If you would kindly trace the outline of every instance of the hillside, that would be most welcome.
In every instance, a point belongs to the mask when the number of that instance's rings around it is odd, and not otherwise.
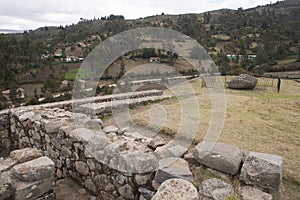
[[[224,9],[204,13],[175,15],[162,14],[133,20],[125,20],[123,16],[117,15],[112,15],[99,18],[87,19],[81,18],[79,22],[71,25],[56,27],[42,27],[36,30],[31,30],[16,34],[0,34],[0,91],[17,88],[22,83],[38,83],[42,81],[51,83],[42,88],[44,92],[59,92],[59,84],[64,78],[67,72],[74,69],[74,62],[78,66],[91,50],[102,41],[111,36],[126,30],[142,27],[163,27],[179,31],[198,41],[209,53],[219,68],[220,72],[228,75],[244,73],[250,73],[258,75],[262,75],[267,72],[276,72],[300,70],[300,2],[296,0],[286,0],[275,3],[245,10],[241,7],[237,10]],[[166,64],[183,64],[177,60],[177,56],[166,53],[145,54],[142,50],[138,58],[146,60],[153,55],[162,58]],[[119,73],[115,72],[107,76],[113,79]],[[112,71],[121,70],[121,64]],[[185,71],[180,67],[181,73],[190,70],[189,66]],[[293,60],[287,65],[282,63]]]

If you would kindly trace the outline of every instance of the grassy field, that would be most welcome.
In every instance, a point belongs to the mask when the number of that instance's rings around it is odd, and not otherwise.
[[[282,80],[282,88],[280,94],[276,93],[276,89],[272,90],[267,90],[263,87],[259,87],[251,91],[226,89],[227,106],[225,123],[219,141],[237,146],[243,149],[247,155],[248,151],[253,151],[281,155],[284,159],[284,166],[283,191],[282,199],[299,199],[300,193],[300,158],[299,160],[300,151],[300,83],[289,80]],[[199,112],[200,120],[198,133],[194,141],[194,145],[203,140],[209,126],[211,115],[211,106],[208,89],[201,87],[200,79],[190,82],[196,92],[199,103],[200,113]],[[159,103],[166,110],[167,118],[162,132],[171,137],[176,134],[179,127],[181,116],[181,109],[176,97]],[[144,126],[150,123],[149,112],[151,105],[139,107],[131,110],[131,116],[136,124]],[[107,124],[113,123],[113,118],[108,118],[104,121]]]
[[[79,69],[74,69],[65,74],[65,79],[68,80],[75,80],[76,78],[87,79],[90,77],[91,73],[91,71],[87,69],[80,69],[80,75],[79,73],[77,76],[77,74],[79,70]]]

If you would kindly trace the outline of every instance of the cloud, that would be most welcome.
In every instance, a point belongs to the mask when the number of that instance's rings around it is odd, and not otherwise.
[[[116,0],[110,0],[106,1],[100,0],[45,0],[8,0],[10,1],[1,2],[0,13],[0,29],[4,28],[19,29],[35,29],[39,27],[56,25],[55,26],[77,23],[81,17],[89,19],[96,17],[107,16],[111,14],[119,14],[124,15],[126,19],[135,19],[140,17],[144,17],[162,13],[171,14],[196,13],[224,8],[236,9],[240,7],[247,8],[269,3],[269,0],[183,0],[175,0],[171,1],[167,0],[132,0],[128,1]]]

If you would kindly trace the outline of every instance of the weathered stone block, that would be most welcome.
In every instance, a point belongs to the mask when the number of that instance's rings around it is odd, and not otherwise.
[[[156,173],[154,179],[157,183],[161,183],[169,179],[174,178],[178,178],[190,181],[191,182],[193,182],[193,175],[190,170],[189,167],[188,163],[184,159],[172,157],[164,159],[163,159],[159,161],[159,165]]]
[[[246,183],[247,184],[255,185],[263,188],[270,189],[275,191],[279,191],[282,182],[283,170],[283,158],[279,156],[270,154],[267,154],[255,152],[250,152],[248,156],[246,158],[241,170],[240,179]]]
[[[234,194],[234,192],[233,187],[229,184],[219,179],[213,178],[212,179],[208,179],[202,182],[199,188],[199,193],[204,196],[207,197],[211,198],[215,200],[223,200],[227,197],[233,194]]]
[[[45,179],[51,177],[53,177],[55,172],[54,163],[52,160],[47,157],[41,157],[34,160],[29,161],[21,164],[15,165],[12,169],[12,173],[13,175],[21,180],[31,182]]]
[[[260,190],[256,188],[249,186],[243,186],[242,188],[241,186],[240,193],[243,200],[272,200],[272,195],[271,195]]]
[[[81,161],[76,161],[75,164],[76,169],[80,174],[85,176],[89,174],[89,169],[87,164]]]
[[[128,200],[132,200],[134,199],[134,195],[132,187],[128,184],[127,184],[123,186],[118,189],[119,194],[120,192],[121,197],[122,197]]]
[[[20,181],[15,179],[14,182],[14,184],[16,188],[16,196],[15,200],[34,200],[43,195],[53,191],[54,187],[54,177],[50,177],[52,178],[49,178],[34,182],[28,182]]]
[[[110,132],[118,133],[118,129],[119,130],[117,127],[113,126],[108,126],[106,127],[102,130],[106,133],[112,133]]]
[[[73,129],[72,134],[79,139],[77,140],[80,141],[81,141],[85,143],[85,144],[89,142],[91,139],[92,138],[95,136],[95,132],[89,129],[83,128],[78,128],[74,130]]]
[[[194,150],[194,156],[197,161],[201,164],[214,169],[233,175],[235,175],[239,173],[243,157],[243,152],[240,148],[230,145],[222,143],[217,143],[213,142],[203,141],[196,146]]]
[[[37,149],[38,148],[23,148],[25,149],[15,150],[10,153],[10,157],[18,163],[22,163],[38,158],[43,156],[43,155],[42,151]]]
[[[199,200],[199,197],[198,192],[194,185],[190,182],[182,179],[178,179],[174,178],[175,179],[170,179],[162,183],[162,184],[158,189],[158,190],[151,200],[163,200],[161,199],[168,200],[195,200]]]

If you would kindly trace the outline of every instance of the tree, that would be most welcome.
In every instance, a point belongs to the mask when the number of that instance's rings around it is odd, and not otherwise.
[[[121,64],[120,71],[117,77],[117,79],[120,79],[125,73],[125,63],[123,58],[122,57]]]
[[[298,48],[298,61],[300,61],[300,45]]]

